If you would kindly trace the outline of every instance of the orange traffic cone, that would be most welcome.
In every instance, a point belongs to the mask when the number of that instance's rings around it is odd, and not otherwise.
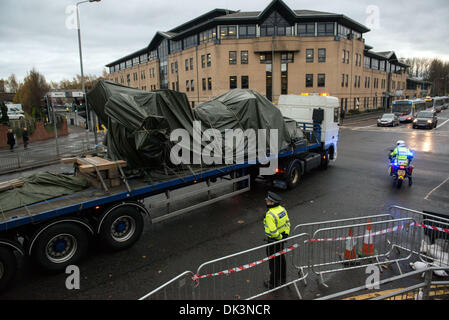
[[[346,247],[344,257],[345,260],[351,260],[356,259],[355,241],[356,240],[351,237],[353,237],[353,233],[352,228],[349,228],[348,237],[346,241]]]
[[[368,221],[368,223],[364,237],[362,249],[361,252],[359,249],[358,256],[361,257],[368,257],[377,254],[375,250],[374,249],[374,245],[373,238],[371,230],[371,226],[369,223],[372,221]]]

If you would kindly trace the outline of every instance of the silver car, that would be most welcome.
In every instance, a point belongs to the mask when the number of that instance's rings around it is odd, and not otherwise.
[[[378,127],[385,126],[390,126],[394,127],[395,126],[399,126],[400,121],[398,116],[396,114],[392,113],[385,113],[387,114],[383,114],[377,121],[377,125]]]

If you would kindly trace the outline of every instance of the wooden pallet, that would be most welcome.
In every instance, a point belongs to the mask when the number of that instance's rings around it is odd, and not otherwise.
[[[127,165],[126,161],[120,160],[114,162],[98,157],[87,157],[83,158],[75,157],[73,158],[65,158],[61,159],[61,163],[68,164],[73,163],[75,166],[75,172],[76,176],[81,176],[87,179],[92,186],[106,190],[110,187],[115,187],[120,186],[121,181],[121,177],[118,164],[123,168]]]
[[[24,181],[19,179],[15,179],[11,180],[3,182],[0,183],[0,192],[20,187],[22,187],[24,183]]]

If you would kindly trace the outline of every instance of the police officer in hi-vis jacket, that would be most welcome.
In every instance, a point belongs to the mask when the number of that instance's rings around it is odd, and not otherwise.
[[[266,199],[266,203],[268,210],[265,215],[264,224],[265,234],[269,243],[285,239],[290,235],[290,223],[286,209],[279,204],[282,200],[280,196],[272,192],[268,192]],[[265,286],[270,289],[286,283],[286,262],[285,255],[281,255],[269,260],[270,279],[265,281]],[[285,241],[268,246],[267,247],[267,257],[283,250],[285,245]]]

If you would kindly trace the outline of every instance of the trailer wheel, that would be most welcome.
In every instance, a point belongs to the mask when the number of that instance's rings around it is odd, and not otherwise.
[[[52,272],[59,272],[64,271],[67,266],[74,264],[80,260],[87,252],[89,243],[89,237],[85,230],[80,226],[76,224],[68,222],[64,222],[51,226],[45,230],[37,237],[36,242],[31,254],[34,260],[42,269]]]
[[[0,247],[0,293],[6,290],[11,283],[14,278],[17,271],[17,265],[18,267],[17,261],[12,249],[3,247]]]
[[[287,174],[286,180],[288,188],[291,189],[295,188],[299,183],[301,179],[301,168],[299,163],[297,162],[296,162],[292,164]]]
[[[106,216],[102,220],[102,224],[99,232],[99,236],[102,244],[105,249],[111,251],[119,251],[130,247],[139,239],[143,231],[144,221],[143,216],[135,206],[125,205],[112,210],[113,211],[106,212]]]

